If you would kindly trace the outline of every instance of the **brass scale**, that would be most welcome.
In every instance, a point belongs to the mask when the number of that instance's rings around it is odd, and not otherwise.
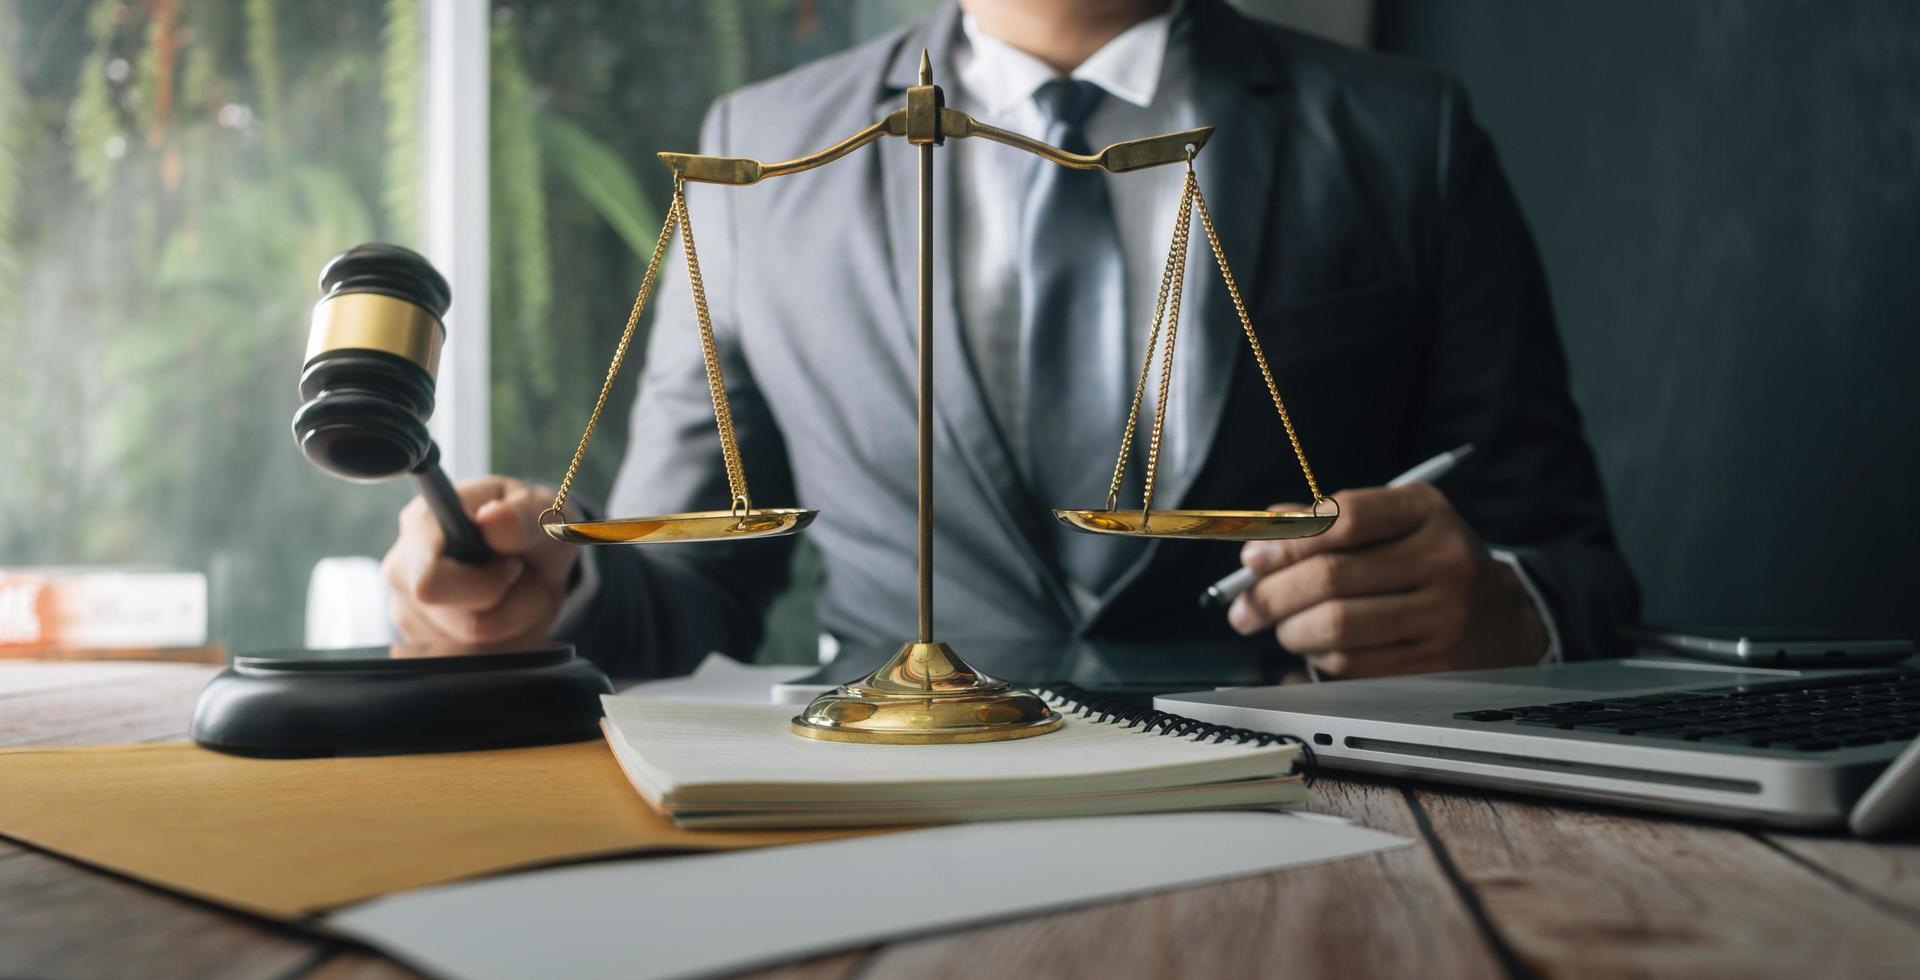
[[[812,155],[770,164],[753,159],[660,152],[657,157],[675,174],[671,204],[595,406],[553,502],[539,520],[547,534],[563,542],[595,545],[737,540],[793,534],[813,522],[817,509],[756,507],[750,497],[718,358],[684,190],[685,181],[741,186],[822,167],[885,137],[902,137],[919,148],[918,635],[874,673],[816,698],[790,725],[799,736],[848,742],[926,744],[1004,740],[1044,734],[1059,728],[1064,719],[1037,695],[976,671],[948,646],[933,639],[932,315],[934,150],[947,138],[977,137],[1020,149],[1064,167],[1120,173],[1185,162],[1187,171],[1139,376],[1104,509],[1055,509],[1056,518],[1083,532],[1128,536],[1245,541],[1313,536],[1338,520],[1338,503],[1322,495],[1274,380],[1194,175],[1193,159],[1214,131],[1211,126],[1114,144],[1093,155],[1080,155],[986,124],[946,105],[923,50],[917,83],[906,92],[906,106],[846,139]],[[564,505],[653,287],[675,228],[680,228],[703,356],[732,501],[726,510],[592,521],[565,521]],[[1191,224],[1196,209],[1218,268],[1310,491],[1313,507],[1299,512],[1151,509],[1155,475],[1169,394]],[[1161,358],[1156,407],[1148,447],[1141,507],[1120,508],[1118,497],[1157,349]]]

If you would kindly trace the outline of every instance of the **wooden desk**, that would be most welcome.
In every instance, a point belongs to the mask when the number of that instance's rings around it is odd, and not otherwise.
[[[1320,782],[1321,808],[1419,841],[1416,848],[842,953],[763,974],[783,978],[926,976],[1327,976],[1672,975],[1881,976],[1920,972],[1920,843],[1866,844],[1842,838],[1770,833],[1418,785],[1331,777]],[[139,885],[0,839],[0,977],[233,977],[383,980],[416,975],[385,957]],[[194,696],[212,668],[169,664],[49,664],[0,661],[0,747],[182,739]]]

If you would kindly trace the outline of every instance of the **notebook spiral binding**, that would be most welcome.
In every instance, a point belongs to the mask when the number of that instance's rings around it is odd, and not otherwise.
[[[1035,688],[1035,693],[1065,713],[1078,715],[1100,723],[1125,722],[1124,728],[1138,728],[1144,733],[1190,737],[1197,741],[1232,742],[1256,745],[1291,744],[1300,747],[1301,757],[1296,767],[1307,785],[1313,785],[1317,762],[1313,747],[1300,737],[1203,722],[1186,716],[1127,703],[1120,698],[1097,695],[1070,683],[1052,682]]]

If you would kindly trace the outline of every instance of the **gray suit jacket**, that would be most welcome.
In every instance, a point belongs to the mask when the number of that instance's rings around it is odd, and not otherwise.
[[[1612,629],[1637,609],[1634,584],[1613,543],[1595,463],[1582,435],[1537,254],[1486,136],[1470,118],[1461,88],[1435,71],[1248,20],[1217,0],[1190,3],[1199,117],[1219,127],[1197,166],[1230,259],[1323,487],[1374,486],[1422,458],[1471,440],[1479,450],[1443,487],[1485,541],[1517,551],[1551,606],[1572,656],[1612,650]],[[911,639],[915,624],[916,160],[904,140],[886,140],[830,167],[741,189],[691,185],[689,200],[732,407],[755,503],[820,507],[810,537],[824,556],[821,624],[848,642],[882,646]],[[1116,636],[1229,639],[1223,615],[1195,606],[1205,585],[1237,566],[1237,544],[1156,541],[1087,620],[1077,615],[1047,541],[1051,505],[1029,494],[994,424],[957,327],[942,235],[936,267],[936,635],[950,641]],[[792,542],[600,549],[602,588],[572,639],[615,673],[648,674],[683,671],[709,649],[745,656],[758,642],[764,610],[785,584]],[[1164,461],[1156,501],[1168,506],[1257,507],[1307,494],[1217,273],[1194,257],[1176,383],[1196,391],[1207,444]],[[901,105],[923,45],[940,65],[959,28],[952,4],[927,22],[722,98],[705,120],[701,152],[776,160],[813,152]],[[729,499],[683,269],[661,287],[624,466],[606,508],[614,516],[725,508]],[[936,230],[947,228],[952,186],[939,154],[1010,151],[954,140],[936,154]]]

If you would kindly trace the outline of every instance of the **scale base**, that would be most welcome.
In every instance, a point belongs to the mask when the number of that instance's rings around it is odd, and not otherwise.
[[[1059,728],[1064,719],[1037,695],[972,669],[943,642],[906,643],[893,657],[867,677],[817,697],[790,725],[796,734],[822,740],[883,744],[946,744],[1008,740],[1045,734]]]

